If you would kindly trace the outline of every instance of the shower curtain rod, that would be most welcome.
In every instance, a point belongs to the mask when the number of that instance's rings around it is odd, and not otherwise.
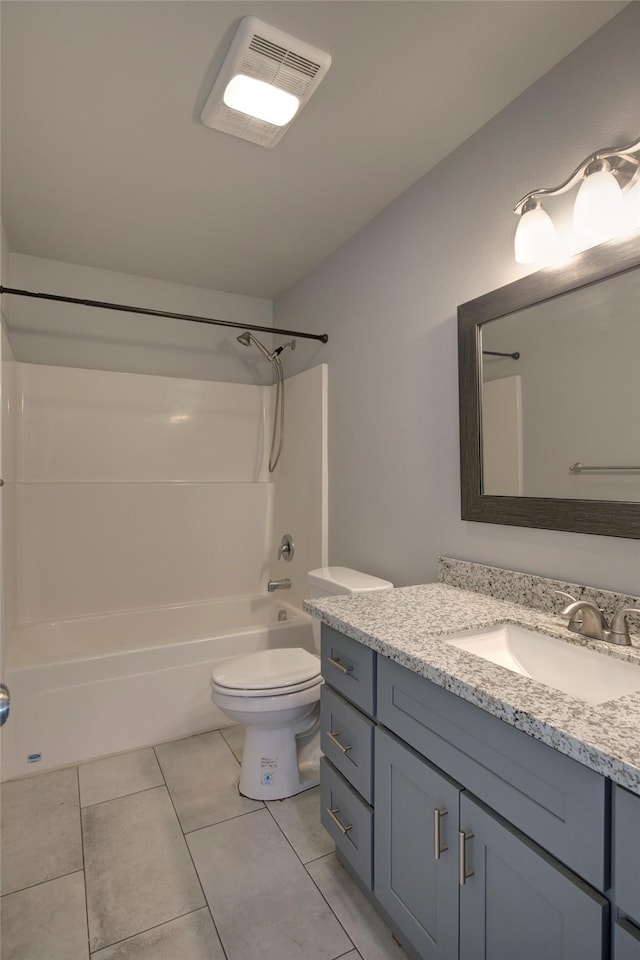
[[[247,324],[167,311],[163,311],[120,304],[30,291],[3,286],[0,286],[0,294],[6,294],[73,304],[118,311],[159,317],[183,320],[191,322],[228,327],[242,330],[257,331],[291,337],[310,339],[328,343],[328,334],[314,334],[252,324]]]

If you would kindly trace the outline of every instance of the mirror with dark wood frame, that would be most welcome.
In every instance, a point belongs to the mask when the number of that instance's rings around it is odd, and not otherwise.
[[[546,268],[458,307],[461,484],[462,519],[640,539],[640,474],[634,467],[640,464],[640,409],[637,404],[640,352],[633,345],[640,342],[640,301],[633,293],[636,272],[640,281],[640,237],[637,233],[622,240],[614,240],[578,254],[569,261]],[[531,397],[545,394],[544,381],[521,397],[520,369],[532,375],[520,356],[510,359],[520,346],[506,335],[508,331],[527,332],[519,340],[550,359],[546,371],[538,360],[537,374],[555,388],[546,392],[546,414],[537,413],[537,447],[532,446],[530,428],[517,432],[518,453],[510,475],[501,459],[504,443],[495,448],[488,432],[490,395],[498,385],[494,406],[507,410],[510,404],[524,403],[531,422]],[[594,328],[601,327],[606,313],[607,330],[599,329],[598,377],[581,358],[579,348],[590,339],[588,313],[592,311]],[[603,437],[615,434],[623,441],[614,464],[603,445],[601,454],[584,455],[598,433]],[[620,363],[612,352],[603,353],[602,344],[614,347],[616,313],[621,316]],[[568,410],[588,406],[579,399],[581,393],[590,403],[584,426],[577,428]],[[578,326],[570,334],[555,325],[570,315]],[[561,340],[574,349],[562,362],[557,355]],[[555,455],[556,479],[551,478],[553,471],[538,469]],[[588,471],[579,469],[581,458],[594,474],[585,482]],[[619,311],[610,297],[619,290],[621,298]],[[563,397],[571,401],[566,410],[559,407]],[[624,382],[629,386],[628,396],[621,391]]]

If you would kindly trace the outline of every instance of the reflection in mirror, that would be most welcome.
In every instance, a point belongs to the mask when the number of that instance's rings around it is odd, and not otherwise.
[[[523,277],[458,307],[461,517],[465,520],[640,539],[640,379],[637,372],[640,355],[640,233],[587,250],[564,262]],[[582,470],[571,469],[576,463],[583,464]]]
[[[481,407],[482,493],[486,495],[640,502],[640,269],[635,269],[483,323],[481,327]]]

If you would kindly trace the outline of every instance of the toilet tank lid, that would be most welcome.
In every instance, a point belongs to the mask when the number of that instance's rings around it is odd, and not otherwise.
[[[324,588],[336,586],[349,593],[360,593],[391,589],[394,585],[389,581],[342,566],[328,566],[309,571],[308,576],[308,584]]]

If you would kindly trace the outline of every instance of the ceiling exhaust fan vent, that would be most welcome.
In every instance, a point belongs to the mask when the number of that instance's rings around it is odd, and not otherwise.
[[[227,106],[224,101],[224,94],[230,79],[239,74],[249,77],[285,91],[301,101],[295,115],[298,115],[317,87],[329,68],[331,61],[330,55],[262,22],[254,17],[245,17],[241,21],[226,58],[201,113],[202,122],[212,128],[267,147],[275,146],[296,117],[281,127]]]
[[[249,49],[291,68],[313,79],[317,73],[321,68],[321,64],[315,62],[299,55],[292,51],[277,45],[266,39],[258,35],[254,35],[249,46]]]

